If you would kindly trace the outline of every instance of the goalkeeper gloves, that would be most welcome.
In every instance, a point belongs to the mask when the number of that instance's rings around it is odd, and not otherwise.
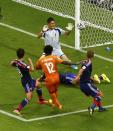
[[[48,26],[46,25],[44,25],[42,29],[42,32],[46,32],[48,30]]]
[[[68,26],[67,24],[66,28],[68,31],[72,31],[72,30],[74,27],[73,23],[68,23]]]

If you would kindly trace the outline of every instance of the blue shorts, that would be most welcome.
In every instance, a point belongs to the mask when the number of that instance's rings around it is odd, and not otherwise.
[[[85,95],[94,97],[98,96],[99,92],[98,88],[96,87],[91,83],[80,83],[80,88],[81,90]]]
[[[32,79],[28,81],[22,81],[22,85],[26,93],[34,91],[34,90],[36,86],[36,80]]]

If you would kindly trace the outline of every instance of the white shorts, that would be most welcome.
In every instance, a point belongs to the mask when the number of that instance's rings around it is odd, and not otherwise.
[[[58,56],[60,57],[65,54],[63,52],[61,49],[55,49],[54,51],[53,49],[52,55]]]

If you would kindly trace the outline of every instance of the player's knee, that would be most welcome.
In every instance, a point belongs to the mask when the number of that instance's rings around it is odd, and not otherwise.
[[[30,101],[32,98],[32,92],[30,92],[26,94],[27,99]]]
[[[40,88],[41,87],[41,83],[37,80],[36,81],[36,86],[35,84],[36,88]]]
[[[101,101],[101,96],[97,96],[95,97],[96,101]]]

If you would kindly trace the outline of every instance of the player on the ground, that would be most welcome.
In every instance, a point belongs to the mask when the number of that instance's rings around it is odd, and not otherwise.
[[[92,60],[94,56],[94,52],[92,50],[88,50],[90,51],[87,51],[87,59],[83,64],[80,70],[79,71],[79,72],[77,76],[74,81],[78,82],[79,80],[80,84],[80,88],[83,93],[88,96],[92,96],[93,98],[93,104],[88,108],[90,116],[92,116],[95,108],[97,106],[99,108],[99,112],[105,111],[105,108],[102,107],[101,99],[102,95],[102,93],[98,88],[93,85],[90,78],[91,78],[92,68]]]
[[[68,26],[65,28],[68,30],[64,30],[58,27],[56,27],[56,24],[54,19],[50,17],[50,18],[47,19],[47,25],[44,25],[43,29],[42,30],[38,35],[38,38],[43,37],[44,37],[45,45],[51,45],[53,47],[53,51],[52,54],[58,56],[62,59],[66,61],[70,61],[66,55],[62,52],[61,46],[59,41],[60,37],[60,35],[69,35],[72,30],[74,27],[75,26],[71,23],[68,23]]]
[[[59,108],[57,109],[62,109],[62,106],[58,100],[57,95],[58,97],[58,88],[60,81],[59,75],[58,73],[57,64],[62,63],[60,64],[71,65],[76,65],[72,63],[67,61],[64,61],[57,56],[52,55],[53,47],[50,45],[46,45],[44,48],[44,50],[45,56],[41,57],[37,62],[36,65],[36,69],[38,70],[42,70],[45,75],[45,84],[48,90],[54,105],[57,107]]]
[[[60,82],[63,84],[74,85],[77,83],[71,83],[73,82],[73,78],[74,79],[78,76],[76,74],[72,73],[63,73],[59,74],[60,76]],[[91,77],[92,82],[95,83],[99,84],[103,81],[104,82],[110,83],[110,79],[104,74],[101,74],[99,77],[96,73],[95,75]]]
[[[12,61],[11,60],[11,65],[17,68],[17,70],[18,70],[21,77],[21,82],[26,94],[26,98],[19,104],[18,108],[13,111],[15,113],[19,115],[21,110],[27,105],[32,98],[33,92],[36,87],[36,92],[38,96],[39,100],[38,103],[41,104],[48,104],[48,101],[45,101],[42,95],[42,92],[39,81],[32,78],[30,74],[30,71],[34,71],[34,67],[31,59],[30,58],[28,59],[29,63],[29,65],[25,64],[25,62],[23,60],[25,52],[24,49],[19,48],[16,53],[17,53],[17,55],[18,59],[16,59]]]

